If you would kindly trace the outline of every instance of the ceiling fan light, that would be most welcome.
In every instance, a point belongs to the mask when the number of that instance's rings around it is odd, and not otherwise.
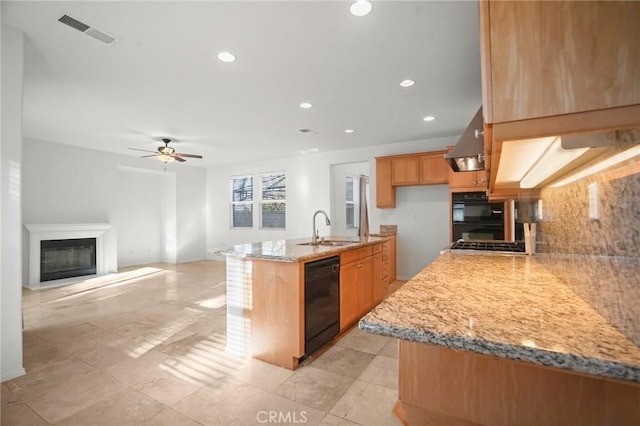
[[[370,1],[366,0],[356,0],[350,7],[350,13],[356,17],[360,17],[368,15],[372,10],[372,5]]]
[[[162,154],[157,157],[159,160],[165,163],[173,162],[175,160],[173,156],[165,154]]]

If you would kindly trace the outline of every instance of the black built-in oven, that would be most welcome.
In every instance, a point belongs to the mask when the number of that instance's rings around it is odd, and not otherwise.
[[[453,242],[460,239],[469,240],[504,240],[505,235],[504,228],[504,202],[490,202],[484,192],[462,192],[460,193],[452,193],[451,197],[452,213],[452,220]]]

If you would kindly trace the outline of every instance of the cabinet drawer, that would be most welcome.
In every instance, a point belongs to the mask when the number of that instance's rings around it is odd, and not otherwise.
[[[372,253],[375,254],[382,253],[383,249],[383,244],[376,244],[372,246]]]
[[[340,262],[344,265],[365,257],[371,256],[373,252],[372,246],[364,247],[347,251],[340,254]]]

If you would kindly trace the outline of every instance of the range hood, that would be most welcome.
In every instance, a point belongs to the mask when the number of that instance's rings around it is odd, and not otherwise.
[[[444,157],[454,172],[485,170],[484,149],[484,142],[482,134],[483,128],[482,105],[464,132],[460,139],[451,152],[444,155]]]

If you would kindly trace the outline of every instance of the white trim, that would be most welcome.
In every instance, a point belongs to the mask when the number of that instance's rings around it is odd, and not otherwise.
[[[26,372],[24,368],[19,368],[8,372],[4,371],[3,371],[0,377],[0,382],[4,382],[24,375],[26,374]]]
[[[104,275],[108,273],[106,256],[104,244],[104,233],[110,229],[111,225],[107,223],[90,223],[88,224],[26,224],[25,226],[29,232],[29,279],[27,287],[33,289],[63,285],[85,279],[92,276],[79,277],[72,279],[57,280],[47,281],[43,284],[40,280],[40,241],[45,240],[83,238],[96,238],[96,276]]]

